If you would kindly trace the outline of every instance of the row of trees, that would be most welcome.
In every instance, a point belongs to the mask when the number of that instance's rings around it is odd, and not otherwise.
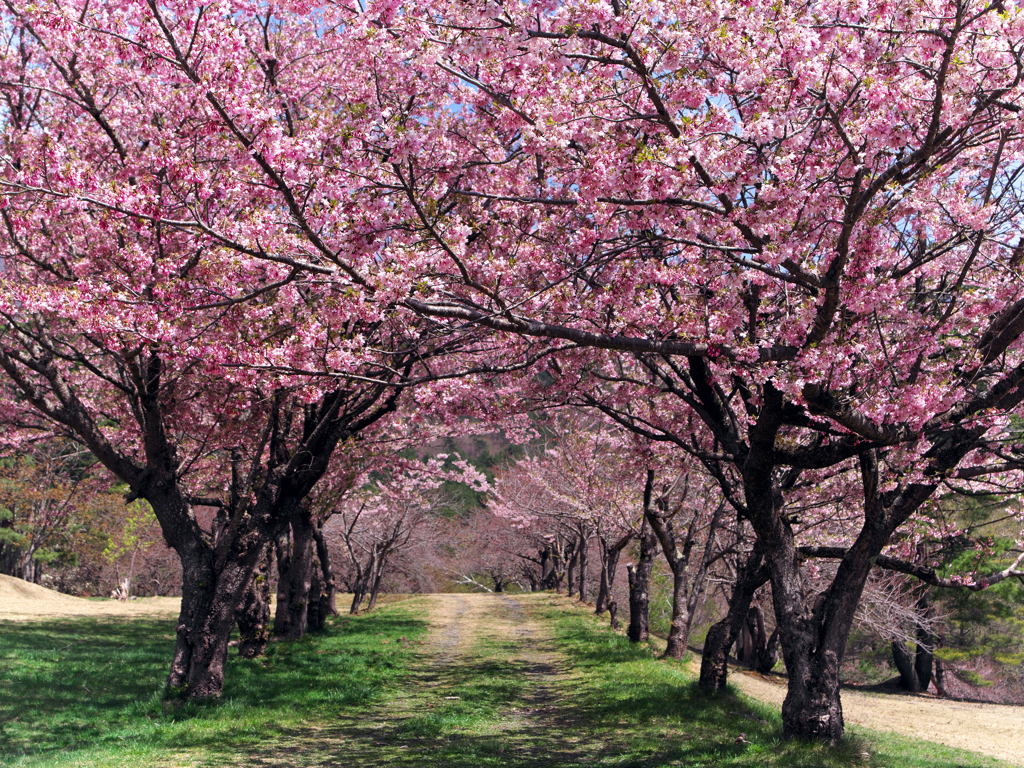
[[[667,658],[682,656],[696,612],[705,623],[742,595],[743,610],[735,610],[710,632],[730,630],[732,650],[740,661],[768,673],[778,661],[780,628],[760,608],[771,595],[764,578],[746,586],[735,577],[757,543],[745,521],[724,515],[725,503],[711,511],[707,500],[717,498],[707,478],[692,475],[657,485],[655,470],[633,472],[631,493],[629,461],[644,452],[634,445],[619,453],[615,447],[631,437],[611,423],[569,417],[551,430],[551,445],[499,473],[489,506],[512,532],[501,542],[507,555],[521,560],[520,588],[563,587],[567,572],[569,590],[586,599],[584,584],[597,585],[596,614],[605,612],[619,556],[629,558],[630,636],[635,642],[647,639],[652,566],[657,559],[669,583],[665,588],[669,605]],[[949,687],[961,696],[989,695],[970,684],[976,674],[968,660],[998,676],[993,701],[1018,700],[1015,665],[1019,663],[1019,644],[1011,635],[1019,612],[1018,587],[1003,579],[1019,555],[1011,535],[1019,532],[1019,506],[1013,497],[946,494],[926,510],[929,519],[919,519],[898,534],[869,577],[855,618],[854,667],[845,665],[843,678],[872,683],[898,672],[903,687],[914,692],[928,688],[932,680],[941,694]],[[790,508],[803,543],[800,552],[813,599],[835,575],[838,548],[833,545],[845,522],[840,508],[821,515],[810,505]],[[723,680],[725,657],[705,654],[705,683]],[[833,505],[837,500],[820,487],[809,503]],[[942,675],[945,660],[968,685]],[[709,575],[713,584],[735,586],[721,594],[707,589]],[[600,559],[587,578],[585,552]],[[611,504],[593,489],[603,485],[610,491]],[[729,652],[711,643],[704,651]]]
[[[1024,304],[1020,267],[1024,15],[1018,7],[972,0],[781,4],[539,0],[516,5],[382,2],[348,5],[169,2],[93,3],[6,3],[0,85],[3,120],[2,416],[18,441],[50,433],[79,444],[152,510],[183,565],[183,601],[168,689],[193,698],[219,694],[229,631],[272,546],[290,531],[292,552],[304,551],[317,489],[350,475],[366,436],[485,414],[520,432],[532,407],[574,405],[595,410],[637,438],[632,464],[643,491],[644,520],[670,559],[679,596],[692,595],[698,529],[676,511],[693,505],[720,522],[726,513],[755,540],[738,572],[728,617],[708,634],[702,684],[718,688],[755,589],[769,581],[790,688],[782,710],[785,734],[834,742],[843,732],[838,671],[864,583],[895,535],[943,489],[1019,487],[1022,459],[1006,427],[1024,399]],[[802,562],[811,555],[839,561],[828,582],[810,580]],[[891,564],[938,580],[930,569],[895,557]],[[687,625],[682,599],[672,626]],[[998,578],[1020,574],[1018,558]]]

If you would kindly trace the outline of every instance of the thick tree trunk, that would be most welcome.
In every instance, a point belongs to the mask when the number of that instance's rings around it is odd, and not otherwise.
[[[899,673],[902,686],[906,690],[913,693],[917,693],[922,691],[915,668],[914,660],[903,641],[895,640],[891,643],[892,653],[894,663]]]
[[[792,529],[781,515],[774,516],[775,525],[759,532],[770,569],[776,620],[781,635],[783,655],[789,677],[788,691],[782,707],[783,732],[785,736],[835,744],[843,736],[844,726],[840,696],[840,667],[855,612],[872,565],[896,528],[908,515],[885,508],[878,499],[877,456],[873,450],[859,455],[864,492],[864,524],[857,538],[840,562],[833,582],[809,611],[806,604]],[[767,491],[748,484],[746,498],[753,517],[763,519],[766,510],[752,508],[763,503],[754,499]],[[905,509],[917,509],[932,491],[921,486]]]
[[[702,655],[699,683],[700,689],[710,692],[724,690],[727,684],[728,664],[728,654],[745,623],[754,594],[768,579],[769,574],[764,562],[763,553],[756,544],[743,566],[740,569],[730,598],[729,609],[726,617],[711,627],[706,637]]]
[[[274,635],[280,638],[297,639],[306,633],[310,592],[313,569],[314,526],[309,517],[309,510],[303,506],[297,508],[290,521],[291,533],[290,555],[285,562],[279,557],[279,574],[278,603],[274,624]]]
[[[673,590],[671,623],[664,658],[682,659],[686,652],[690,626],[690,614],[688,608],[689,581],[688,577],[687,562],[681,558],[677,558],[672,567],[673,579]]]
[[[176,632],[176,644],[167,683],[168,694],[174,698],[201,699],[219,697],[222,690],[229,638],[236,621],[236,613],[263,552],[258,546],[236,558],[227,558],[218,572],[213,551],[207,546],[194,546],[179,553],[183,567],[182,602]]]
[[[918,601],[916,607],[922,619],[916,630],[917,649],[913,656],[903,641],[893,641],[892,646],[893,659],[899,673],[902,685],[907,691],[916,693],[926,691],[932,680],[934,652],[938,639],[928,622],[935,615],[930,603],[929,594],[925,593]]]
[[[614,600],[608,603],[608,610],[610,617],[610,625],[613,630],[617,630],[620,629],[620,624],[618,618],[617,619],[618,605]]]
[[[917,629],[917,651],[915,661],[915,671],[922,691],[927,690],[932,678],[934,658],[934,651],[938,644],[938,637],[930,625],[930,621],[934,616],[934,610],[931,604],[930,595],[926,592],[920,599],[917,605],[922,617],[922,622]]]
[[[649,586],[657,545],[657,540],[646,519],[642,523],[639,538],[639,555],[637,565],[627,567],[629,585],[630,621],[627,632],[630,641],[635,643],[647,641],[649,637]]]
[[[270,588],[269,579],[271,564],[269,555],[263,558],[257,571],[250,580],[244,595],[236,618],[239,632],[239,656],[246,658],[258,657],[264,653],[270,634],[269,624],[270,614]]]

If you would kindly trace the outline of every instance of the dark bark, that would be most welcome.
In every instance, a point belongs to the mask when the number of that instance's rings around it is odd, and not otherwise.
[[[626,634],[632,643],[643,642],[649,639],[649,586],[657,545],[657,540],[645,517],[639,535],[639,555],[637,564],[628,566],[630,619]]]
[[[765,489],[748,488],[748,508],[760,504],[754,516],[763,523],[769,513],[774,522],[760,531],[771,573],[776,619],[782,637],[782,651],[789,676],[788,692],[782,708],[783,728],[785,736],[835,743],[843,736],[844,724],[840,696],[840,666],[855,611],[874,560],[891,536],[895,527],[891,518],[879,504],[877,494],[877,459],[873,450],[860,456],[864,493],[864,527],[840,564],[832,583],[810,610],[806,606],[792,529],[787,519],[756,499],[757,493],[765,493]]]
[[[488,572],[494,585],[494,593],[504,593],[508,585],[512,582],[512,578],[502,571],[493,569]]]
[[[609,609],[612,590],[619,560],[623,549],[627,546],[634,536],[630,531],[615,542],[609,545],[604,538],[600,538],[601,554],[601,576],[598,596],[596,601],[595,614],[600,615]]]
[[[770,637],[766,633],[763,610],[757,605],[752,605],[748,611],[747,618],[740,632],[736,645],[736,657],[739,662],[766,673],[771,671],[778,659],[779,645],[779,632],[777,628]]]
[[[766,674],[772,671],[779,659],[781,633],[777,627],[768,638],[766,642],[758,651],[754,667],[760,672]]]
[[[336,580],[330,555],[323,533],[323,520],[316,524],[314,535],[317,556],[323,576],[324,600],[327,605],[323,608],[327,615],[337,615],[336,595],[337,589]]]
[[[256,439],[245,448],[231,451],[229,491],[220,498],[196,498],[189,492],[181,458],[177,454],[177,438],[168,427],[168,416],[179,386],[165,380],[163,360],[158,347],[142,345],[126,355],[121,342],[99,356],[115,362],[115,371],[99,377],[114,376],[121,383],[110,392],[125,395],[118,405],[110,406],[132,422],[139,440],[131,442],[132,429],[119,429],[116,444],[93,406],[78,396],[77,383],[68,379],[57,357],[38,340],[49,335],[43,326],[30,333],[9,327],[0,347],[0,367],[43,418],[70,434],[129,488],[126,500],[144,499],[150,503],[166,543],[176,551],[183,569],[182,600],[167,687],[170,696],[197,699],[221,695],[228,640],[244,595],[273,538],[326,471],[336,446],[395,410],[401,389],[384,383],[343,385],[313,403],[298,402],[281,390],[268,399],[262,397],[247,418]],[[396,353],[382,374],[400,380],[408,376],[420,351]],[[194,506],[213,506],[220,510],[210,532],[201,528]],[[99,371],[84,364],[82,374]],[[220,436],[208,436],[219,445]]]
[[[278,589],[278,601],[274,624],[274,635],[279,638],[296,639],[304,635],[307,628],[310,591],[313,575],[314,526],[310,518],[310,511],[307,505],[301,505],[291,517],[290,524],[291,533],[287,558],[278,557],[279,584]]]
[[[905,643],[895,639],[892,643],[892,654],[895,665],[900,675],[901,683],[904,689],[916,693],[922,690],[919,683],[917,674],[914,665],[914,660]]]
[[[665,654],[666,658],[682,659],[685,655],[689,637],[693,614],[697,600],[702,592],[708,562],[713,551],[715,536],[725,505],[720,504],[712,520],[703,556],[691,585],[689,572],[691,555],[699,525],[699,519],[694,514],[681,541],[677,535],[672,517],[669,513],[667,498],[661,497],[654,506],[646,503],[644,513],[661,545],[662,550],[673,576],[672,605],[672,616]],[[648,470],[648,484],[653,485],[654,471]]]
[[[926,691],[932,679],[934,657],[934,651],[938,644],[938,637],[931,626],[931,621],[934,617],[934,610],[931,604],[929,592],[925,592],[918,602],[918,608],[923,619],[917,630],[917,651],[915,661],[915,670],[921,690]]]
[[[350,614],[354,615],[360,613],[360,608],[369,588],[375,563],[372,553],[370,559],[365,566],[356,558],[352,561],[357,571],[353,587],[353,598],[350,609]]]
[[[201,699],[219,697],[222,689],[230,634],[236,623],[237,611],[260,563],[265,561],[266,543],[270,537],[265,518],[257,513],[251,516],[251,525],[242,525],[235,529],[233,539],[226,542],[227,551],[212,547],[200,538],[186,538],[179,553],[183,568],[182,601],[176,632],[176,641],[167,684],[168,694],[174,698]],[[149,496],[151,501],[158,496],[154,493]]]
[[[539,551],[541,570],[540,589],[553,589],[560,591],[561,572],[560,568],[564,563],[559,551],[553,544],[549,544]]]
[[[612,600],[608,605],[608,610],[610,617],[610,625],[613,630],[617,630],[620,629],[620,623],[617,617],[618,607],[617,601]]]
[[[270,636],[269,620],[270,616],[270,592],[269,573],[271,565],[269,554],[262,561],[245,592],[236,618],[239,632],[239,655],[244,658],[254,658],[263,654]]]
[[[575,541],[571,546],[570,554],[567,566],[567,592],[570,597],[573,595],[575,584],[575,577],[576,569],[579,557],[579,542]],[[559,580],[559,592],[561,583]]]
[[[589,535],[581,526],[580,532],[579,547],[579,575],[578,590],[579,600],[582,602],[586,600],[586,582],[588,571]]]
[[[934,675],[932,681],[935,687],[937,694],[941,697],[947,697],[944,685],[944,668],[941,659],[936,658],[934,661]]]
[[[699,682],[699,687],[706,691],[720,691],[726,688],[728,669],[728,654],[746,622],[752,600],[756,592],[769,579],[769,572],[764,563],[763,552],[757,544],[739,570],[730,600],[727,616],[711,627],[708,632],[703,649]]]
[[[916,608],[921,618],[916,630],[917,651],[912,655],[903,641],[892,641],[892,652],[894,663],[900,675],[901,683],[907,691],[916,693],[926,691],[932,680],[934,657],[934,651],[939,639],[930,626],[930,620],[935,615],[927,592],[917,601]]]
[[[319,562],[315,560],[312,568],[306,620],[306,632],[317,632],[324,628],[329,611],[329,604],[326,587],[326,583],[323,578]]]
[[[376,557],[376,567],[374,568],[369,598],[366,610],[370,611],[374,609],[376,604],[379,593],[382,586],[384,574],[389,553],[385,552]]]

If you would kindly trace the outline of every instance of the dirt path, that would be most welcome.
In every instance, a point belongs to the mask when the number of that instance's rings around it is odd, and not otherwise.
[[[947,701],[923,696],[867,693],[845,689],[841,695],[845,722],[878,730],[892,732],[985,754],[1024,767],[1024,707],[992,704]],[[750,697],[781,707],[787,689],[778,680],[746,671],[736,670],[730,674],[730,681]],[[693,669],[699,675],[699,662]]]
[[[444,703],[463,700],[469,688],[469,703],[480,689],[491,688],[498,697],[498,707],[489,717],[476,719],[463,730],[462,738],[489,742],[489,749],[507,749],[516,764],[572,763],[590,750],[568,729],[557,704],[568,682],[566,661],[556,649],[547,626],[533,619],[519,598],[487,594],[439,594],[417,599],[428,614],[431,628],[421,657],[429,671],[414,678],[413,685],[421,690],[409,696],[411,718],[437,709]],[[422,692],[433,690],[433,697],[423,697]]]

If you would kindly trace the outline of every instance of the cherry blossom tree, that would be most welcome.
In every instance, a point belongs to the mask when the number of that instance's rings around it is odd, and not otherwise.
[[[99,112],[95,103],[123,91],[87,54],[87,41],[62,37],[63,9],[9,9],[4,65],[8,194],[3,202],[5,256],[2,275],[0,365],[6,373],[3,418],[29,434],[53,433],[84,446],[137,497],[148,501],[184,568],[183,601],[168,687],[173,694],[197,698],[219,695],[234,613],[278,525],[287,521],[329,464],[334,448],[391,413],[419,350],[405,344],[409,330],[343,310],[329,330],[319,330],[332,297],[290,286],[286,275],[257,262],[209,257],[216,239],[168,228],[151,216],[134,218],[52,193],[53,187],[71,188],[67,162],[56,156],[70,148],[96,171],[84,183],[141,197],[162,212],[189,209],[169,187],[198,182],[167,174],[161,159],[181,155],[137,136],[138,123]],[[195,510],[204,506],[217,510],[212,526],[204,529]],[[316,381],[296,370],[311,359],[322,361]],[[160,124],[159,104],[151,102],[146,120]],[[376,342],[384,353],[369,358],[363,347]],[[202,188],[211,193],[219,184],[208,176]],[[45,193],[32,192],[30,179],[47,186]]]
[[[591,355],[587,375],[620,392],[605,407],[636,428],[717,467],[723,490],[755,528],[773,596],[790,683],[783,713],[785,734],[835,742],[844,731],[837,676],[852,616],[872,562],[896,531],[937,488],[961,471],[1018,468],[999,459],[998,436],[1024,396],[1021,361],[1020,198],[1022,14],[1017,6],[961,0],[896,7],[890,4],[726,5],[564,3],[453,11],[435,25],[428,13],[414,18],[441,42],[423,55],[422,72],[447,71],[462,84],[463,112],[437,118],[448,144],[395,169],[396,183],[416,205],[437,278],[408,303],[424,313],[565,346],[614,350],[620,355]],[[786,511],[786,477],[855,460],[861,476],[861,522],[822,601],[806,604],[794,530]],[[665,418],[638,422],[623,405],[641,393],[659,398]],[[694,447],[672,416],[690,411],[704,423],[711,439]]]
[[[637,533],[641,516],[642,470],[628,457],[634,448],[619,430],[609,431],[601,421],[567,410],[546,427],[548,440],[532,449],[532,455],[506,468],[499,476],[489,507],[498,516],[525,529],[550,529],[556,539],[559,530],[573,543],[566,555],[570,571],[578,575],[578,596],[585,601],[590,541],[595,538],[599,544],[600,577],[596,611],[599,615],[606,610],[620,554]],[[569,577],[569,592],[574,590],[574,578]]]
[[[272,313],[243,321],[263,333],[253,351],[239,333],[196,354],[194,367],[244,349],[248,370],[360,368],[360,324],[433,317],[496,372],[549,359],[550,376],[623,425],[701,462],[758,536],[750,566],[769,578],[791,686],[782,712],[785,734],[835,742],[844,731],[837,675],[852,616],[872,563],[901,525],[944,483],[976,481],[992,470],[1019,472],[998,438],[1024,396],[1019,338],[1024,327],[1020,276],[1022,14],[1018,6],[972,0],[790,4],[539,0],[515,5],[394,2],[342,6],[158,3],[7,5],[4,132],[7,250],[26,276],[8,283],[5,311],[24,351],[8,350],[5,368],[36,408],[73,431],[120,477],[132,474],[73,407],[45,405],[68,388],[49,374],[57,317],[35,327],[24,318],[56,301],[29,288],[64,280],[63,311],[87,322],[74,349],[56,347],[84,376],[96,336],[156,384],[168,356],[208,320],[142,310],[158,299],[177,310],[241,299],[272,307],[329,291],[301,332],[284,332]],[[841,465],[859,475],[859,525],[822,600],[807,604],[788,496],[802,474]],[[466,380],[459,395],[499,411],[522,383],[471,394]],[[121,323],[163,343],[155,357]],[[116,294],[118,324],[94,311]],[[629,404],[648,401],[658,407],[639,415]],[[111,295],[110,275],[125,284]],[[430,407],[445,408],[441,389]]]

